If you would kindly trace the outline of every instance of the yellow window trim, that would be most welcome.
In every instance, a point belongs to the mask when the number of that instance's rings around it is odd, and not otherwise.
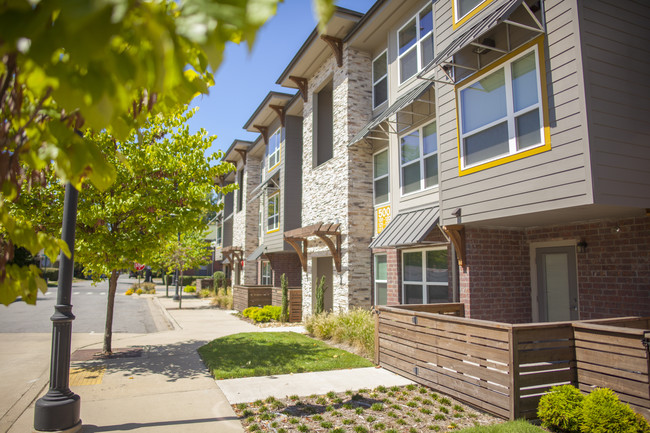
[[[268,204],[271,199],[276,196],[279,196],[280,192],[281,191],[278,191],[272,194],[267,197],[267,221],[269,216],[268,213]],[[267,230],[266,232],[267,234],[272,233],[279,231],[279,214],[280,216],[279,208],[277,213],[278,217],[278,228],[269,231]],[[278,199],[278,201],[278,207],[279,207],[280,204]]]
[[[452,2],[453,29],[455,30],[461,26],[470,19],[477,14],[495,0],[483,0],[482,4],[479,5],[474,9],[464,16],[458,21],[456,21],[456,10],[455,8],[457,0],[451,0]]]
[[[265,232],[268,234],[272,233],[277,232],[279,231],[279,227],[273,230]]]
[[[540,68],[539,73],[542,98],[542,112],[544,128],[544,144],[526,151],[510,155],[465,169],[462,168],[461,145],[461,139],[459,119],[460,117],[458,91],[461,87],[466,87],[466,83],[461,83],[455,86],[457,139],[458,162],[459,176],[461,176],[473,173],[521,159],[551,150],[550,124],[549,120],[546,75],[546,69],[543,44],[545,36],[541,35],[531,41],[495,62],[471,77],[472,81],[492,71],[517,56],[535,46],[537,46],[537,51]]]

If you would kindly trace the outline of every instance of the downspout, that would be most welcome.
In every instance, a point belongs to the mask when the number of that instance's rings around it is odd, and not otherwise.
[[[460,302],[459,274],[459,270],[456,251],[454,244],[450,242],[451,250],[451,258],[452,282],[451,280],[452,288],[452,302],[456,303]]]

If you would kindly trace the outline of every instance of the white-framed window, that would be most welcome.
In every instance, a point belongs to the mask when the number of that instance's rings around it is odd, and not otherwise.
[[[264,214],[264,202],[263,195],[262,195],[259,200],[258,219],[258,243],[261,244],[263,239],[264,231],[263,232]]]
[[[387,52],[386,50],[373,60],[372,67],[373,95],[373,109],[377,108],[380,105],[387,101],[388,97],[388,77],[387,56]]]
[[[282,139],[281,134],[282,128],[279,128],[269,137],[266,151],[267,159],[266,167],[267,166],[267,171],[270,171],[278,165],[280,161],[280,148]]]
[[[221,223],[216,225],[216,242],[217,248],[220,248],[222,246],[223,238],[223,223],[222,225]]]
[[[515,54],[493,68],[489,68],[471,81],[457,88],[460,158],[461,170],[474,167],[520,154],[545,145],[550,145],[544,131],[545,124],[544,120],[543,97],[540,72],[540,45],[536,42],[532,47]]]
[[[397,33],[398,45],[398,60],[399,84],[403,83],[425,67],[433,58],[434,51],[433,38],[433,12],[432,5],[429,4],[404,25]]]
[[[435,121],[400,137],[400,153],[401,189],[402,195],[408,194],[438,185],[438,159],[437,128]]]
[[[280,203],[279,199],[281,194],[278,192],[268,197],[267,206],[267,233],[273,232],[279,230],[279,208]]]
[[[402,276],[403,304],[411,304],[443,303],[448,301],[448,272],[447,249],[406,250],[402,252]]]
[[[261,285],[270,285],[272,284],[271,279],[271,266],[269,261],[262,261],[261,264]]]
[[[483,7],[493,0],[452,0],[453,4],[454,23],[454,28],[456,28],[466,21],[472,16],[479,12]]]
[[[388,148],[373,155],[373,180],[374,200],[374,204],[378,205],[386,203],[389,201],[389,159]]]
[[[387,254],[376,254],[374,257],[374,271],[375,293],[375,305],[387,305]]]

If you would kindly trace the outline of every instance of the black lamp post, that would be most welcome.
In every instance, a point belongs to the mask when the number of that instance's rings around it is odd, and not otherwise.
[[[178,266],[175,271],[175,294],[172,299],[175,300],[180,300],[179,293],[179,280],[178,282],[179,276],[179,271]],[[179,230],[178,233],[178,237],[179,247],[180,245],[180,241],[181,235]]]
[[[60,268],[58,284],[57,301],[55,312],[51,318],[53,324],[50,375],[50,387],[46,395],[36,401],[34,417],[34,431],[63,431],[71,433],[80,431],[82,424],[80,418],[80,397],[72,392],[69,388],[69,377],[72,329],[72,322],[76,317],[72,314],[71,295],[71,289],[73,276],[75,232],[77,213],[78,192],[69,182],[66,186],[63,217],[62,238],[70,249],[71,254],[70,259],[61,252],[60,257]]]

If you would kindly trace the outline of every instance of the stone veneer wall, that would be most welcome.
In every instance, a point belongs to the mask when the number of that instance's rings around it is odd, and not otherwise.
[[[240,283],[244,285],[256,285],[257,277],[256,262],[246,262],[245,258],[253,252],[258,247],[258,224],[259,200],[248,203],[252,191],[259,184],[260,180],[261,161],[253,158],[248,157],[244,169],[244,189],[235,191],[234,201],[233,240],[232,245],[242,247],[244,251],[244,266],[242,278]],[[243,194],[242,210],[237,212],[238,194]]]
[[[302,226],[308,226],[317,222],[340,223],[342,235],[342,272],[333,276],[333,303],[335,311],[346,311],[352,306],[370,306],[371,273],[369,244],[372,233],[372,151],[364,144],[348,147],[349,140],[371,117],[371,59],[370,54],[344,47],[342,67],[338,68],[333,57],[329,58],[309,81],[308,100],[304,105],[303,114],[303,195]],[[313,94],[331,79],[333,83],[333,158],[317,167],[313,167]],[[309,262],[307,272],[302,274],[303,299],[303,316],[309,315],[312,310],[312,257],[331,255],[326,246],[316,239],[309,239]]]

